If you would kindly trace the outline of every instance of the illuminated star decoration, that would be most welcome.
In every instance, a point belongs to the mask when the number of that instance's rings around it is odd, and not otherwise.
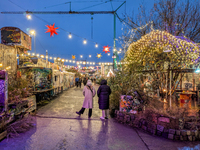
[[[99,55],[98,52],[96,57],[99,58],[101,58],[102,57],[101,52]]]
[[[110,48],[108,45],[103,47],[103,49],[104,47],[103,52],[107,53],[111,51],[109,50]]]
[[[75,55],[72,55],[72,59],[75,59],[76,58]]]
[[[50,25],[46,25],[47,28],[49,28],[45,30],[48,30],[44,33],[46,33],[50,32],[50,37],[53,36],[54,36],[54,34],[58,35],[58,32],[57,34],[56,29],[60,28],[59,27],[55,28],[54,29],[55,23],[54,24],[49,26]]]

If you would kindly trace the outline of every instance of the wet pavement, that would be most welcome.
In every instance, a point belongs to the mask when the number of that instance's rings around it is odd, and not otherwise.
[[[35,118],[35,126],[30,130],[25,133],[20,134],[18,137],[6,139],[0,142],[0,150],[194,150],[200,150],[200,142],[177,142],[166,139],[159,137],[150,135],[141,131],[125,125],[121,124],[110,118],[106,121],[102,121],[99,119],[101,112],[98,108],[97,97],[95,97],[94,102],[93,114],[92,118],[88,121],[88,109],[83,116],[79,117],[74,113],[80,109],[81,109],[82,103],[83,102],[82,89],[76,88],[72,88],[62,94],[58,97],[50,102],[48,105],[44,106],[37,111],[37,115]],[[96,89],[98,88],[96,85]]]

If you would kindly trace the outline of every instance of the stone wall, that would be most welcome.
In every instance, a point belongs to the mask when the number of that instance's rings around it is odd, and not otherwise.
[[[173,140],[188,141],[200,141],[200,133],[199,131],[200,127],[197,125],[194,130],[184,129],[180,129],[184,127],[182,127],[182,121],[183,120],[166,117],[161,116],[156,114],[152,114],[152,115],[147,117],[147,118],[142,117],[141,114],[130,114],[121,112],[117,110],[115,110],[115,119],[119,122],[121,123],[130,125],[130,126],[139,128],[146,132],[150,134],[155,135]]]

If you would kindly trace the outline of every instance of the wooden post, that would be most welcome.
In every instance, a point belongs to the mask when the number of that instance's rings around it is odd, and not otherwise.
[[[180,88],[182,91],[182,73],[181,71],[180,78],[181,76],[180,83]]]
[[[193,77],[193,91],[197,90],[194,88],[196,87],[195,84],[194,72],[192,73]]]

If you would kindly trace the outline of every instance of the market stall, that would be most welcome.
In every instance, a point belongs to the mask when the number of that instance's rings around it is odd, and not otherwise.
[[[19,68],[18,73],[21,77],[23,79],[29,80],[28,81],[28,86],[31,92],[36,95],[37,102],[41,100],[42,99],[46,98],[50,98],[53,94],[53,86],[52,73],[52,69],[41,67],[21,67],[23,68]]]

